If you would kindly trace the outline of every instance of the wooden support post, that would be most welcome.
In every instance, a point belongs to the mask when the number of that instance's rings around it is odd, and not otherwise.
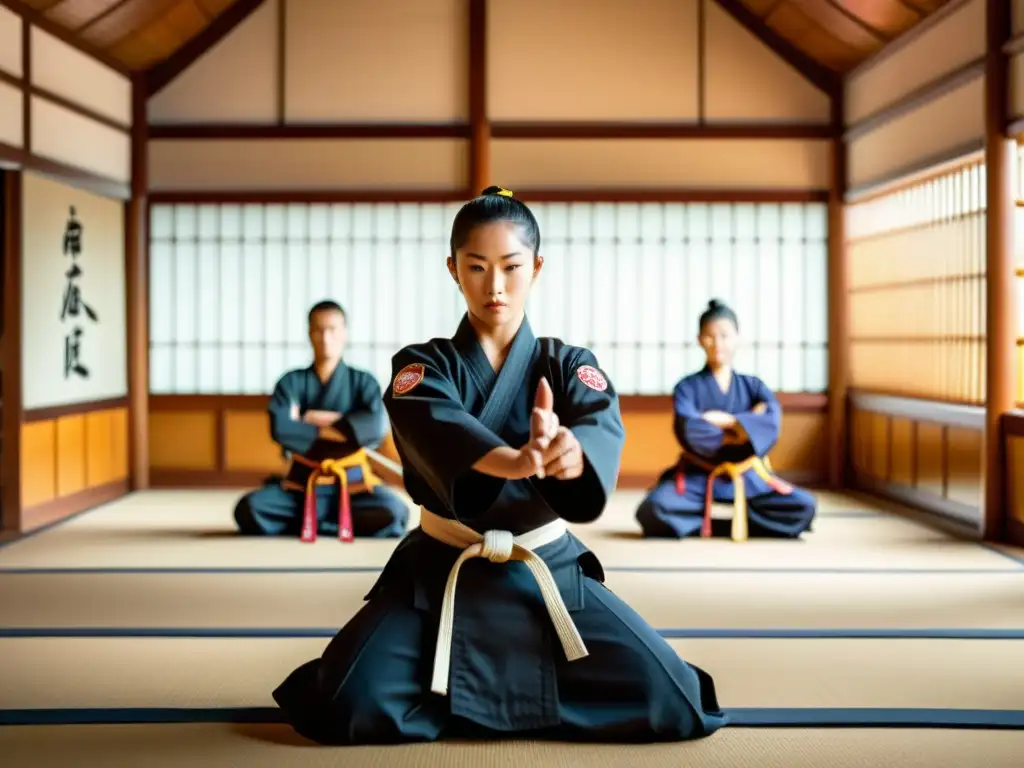
[[[148,146],[147,90],[144,78],[136,77],[132,84],[133,118],[131,141],[131,198],[125,205],[125,231],[128,379],[129,405],[129,477],[131,490],[143,490],[150,486],[148,411],[149,364],[148,350]]]
[[[3,346],[0,353],[3,363],[2,451],[2,495],[0,501],[0,526],[6,532],[20,532],[24,529],[22,516],[21,461],[22,378],[22,234],[23,214],[22,171],[7,170],[2,176],[4,209],[3,244]]]
[[[1008,515],[1005,451],[1005,439],[1001,427],[1002,415],[1015,406],[1015,336],[1016,314],[1013,236],[1015,207],[1014,172],[1014,142],[1006,137],[1009,72],[1009,60],[1003,49],[1010,37],[1011,4],[1005,0],[987,0],[987,45],[985,75],[985,113],[986,143],[985,148],[987,207],[986,250],[986,423],[985,486],[982,535],[986,540],[997,541],[1004,537]]]
[[[849,306],[848,265],[845,224],[845,195],[847,187],[846,145],[843,137],[844,125],[843,94],[840,89],[833,97],[832,175],[828,206],[828,330],[829,352],[828,411],[828,482],[830,488],[838,490],[847,484],[847,398],[849,382]]]
[[[468,59],[469,73],[469,112],[471,128],[469,174],[469,196],[475,196],[491,184],[491,170],[490,155],[491,133],[487,110],[486,86],[487,82],[487,0],[469,0],[469,55]]]

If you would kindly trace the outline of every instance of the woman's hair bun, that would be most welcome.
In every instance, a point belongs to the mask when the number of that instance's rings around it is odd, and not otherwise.
[[[713,311],[721,310],[727,307],[724,302],[716,298],[712,298],[708,303],[708,310]]]
[[[514,194],[512,191],[500,186],[489,186],[481,192],[481,196],[496,195],[512,198]]]

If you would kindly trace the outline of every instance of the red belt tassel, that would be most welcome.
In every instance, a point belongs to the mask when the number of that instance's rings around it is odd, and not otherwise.
[[[683,471],[679,469],[675,476],[675,490],[678,495],[684,495],[686,487],[685,476]]]
[[[350,504],[350,497],[347,480],[347,476],[339,476],[340,486],[339,517],[339,527],[338,531],[339,539],[344,542],[350,542],[354,541],[354,536]]]
[[[305,543],[311,543],[316,541],[317,535],[317,499],[315,485],[319,473],[315,469],[308,478],[304,502],[304,509],[303,522],[301,536],[301,541]]]

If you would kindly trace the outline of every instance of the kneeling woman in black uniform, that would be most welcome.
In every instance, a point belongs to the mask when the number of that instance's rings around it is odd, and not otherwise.
[[[601,515],[616,481],[624,435],[616,392],[591,351],[555,339],[535,337],[523,310],[541,266],[539,227],[530,209],[506,190],[492,187],[462,207],[454,220],[448,269],[466,301],[468,310],[454,336],[407,346],[393,357],[393,381],[384,396],[410,496],[421,508],[421,525],[399,544],[358,614],[336,635],[321,657],[297,668],[273,694],[296,731],[318,742],[334,744],[402,743],[456,737],[496,738],[503,734],[567,740],[638,742],[694,739],[711,734],[725,724],[711,676],[684,661],[650,625],[603,585],[603,570],[596,556],[566,529],[566,523],[589,523]]]

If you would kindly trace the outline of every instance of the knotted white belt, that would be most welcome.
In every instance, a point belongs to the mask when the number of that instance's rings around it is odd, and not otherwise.
[[[563,600],[547,564],[533,550],[558,539],[566,533],[566,523],[560,519],[515,537],[509,531],[489,530],[483,535],[457,521],[441,517],[422,507],[420,526],[424,533],[440,542],[463,550],[450,571],[444,592],[433,672],[432,691],[441,695],[447,695],[453,632],[455,597],[458,574],[463,563],[472,558],[486,558],[493,562],[522,561],[527,565],[539,586],[544,602],[569,662],[588,656],[588,652]]]

